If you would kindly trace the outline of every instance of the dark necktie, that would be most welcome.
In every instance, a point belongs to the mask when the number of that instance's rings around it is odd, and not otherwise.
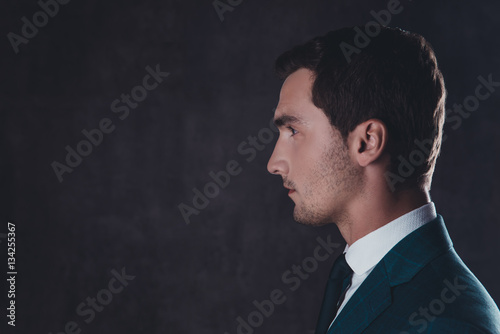
[[[341,254],[336,260],[332,268],[329,279],[326,286],[324,297],[316,329],[315,334],[326,334],[328,329],[336,314],[343,300],[344,296],[352,276],[352,270],[347,263],[345,259],[345,254]]]

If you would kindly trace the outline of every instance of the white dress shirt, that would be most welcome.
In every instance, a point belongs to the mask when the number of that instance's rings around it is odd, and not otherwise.
[[[350,246],[346,245],[344,252],[348,264],[353,271],[351,283],[345,294],[345,298],[339,308],[337,315],[341,312],[343,308],[355,292],[374,268],[391,249],[400,241],[408,235],[420,227],[436,218],[437,216],[434,203],[430,202],[414,210],[403,215],[359,239]],[[336,316],[330,325],[336,320]]]

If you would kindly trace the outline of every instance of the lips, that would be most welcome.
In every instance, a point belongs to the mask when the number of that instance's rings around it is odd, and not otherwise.
[[[285,177],[283,180],[283,184],[284,188],[288,189],[288,195],[292,195],[291,194],[296,192],[296,190],[291,187],[296,185],[295,184],[289,180],[288,181]]]
[[[295,190],[284,185],[285,188],[289,190],[288,194],[290,195],[291,194],[295,192]]]

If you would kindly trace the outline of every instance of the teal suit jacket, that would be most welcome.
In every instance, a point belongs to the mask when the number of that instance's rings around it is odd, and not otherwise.
[[[408,235],[387,253],[352,296],[337,317],[327,334],[379,333],[381,334],[432,333],[500,333],[500,310],[483,286],[463,262],[455,251],[442,217],[438,217]]]

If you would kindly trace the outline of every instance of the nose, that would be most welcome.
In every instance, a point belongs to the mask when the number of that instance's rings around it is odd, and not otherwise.
[[[284,176],[287,175],[288,171],[288,166],[279,145],[279,139],[276,144],[272,154],[268,162],[267,166],[267,170],[272,174]]]

